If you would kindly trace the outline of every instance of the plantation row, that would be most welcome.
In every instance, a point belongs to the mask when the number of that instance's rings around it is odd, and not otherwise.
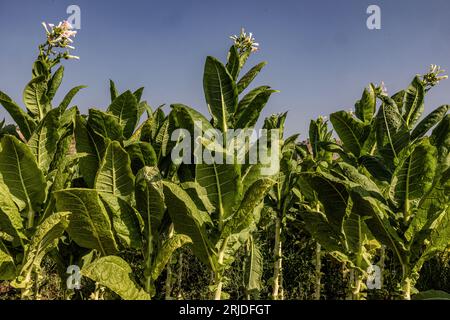
[[[205,97],[210,114],[206,117],[187,105],[173,104],[166,115],[161,107],[153,109],[142,99],[143,89],[119,93],[111,80],[110,85],[111,105],[105,110],[90,109],[86,116],[70,101],[84,86],[74,87],[58,105],[53,101],[64,75],[63,59],[77,58],[68,54],[71,26],[61,24],[47,31],[47,38],[33,67],[32,80],[26,85],[23,96],[26,111],[4,93],[0,91],[0,103],[15,122],[14,126],[2,126],[0,156],[0,278],[5,286],[17,289],[23,299],[38,299],[49,270],[59,277],[60,291],[66,291],[67,267],[80,267],[82,285],[96,283],[77,298],[101,298],[118,296],[123,299],[159,299],[163,290],[169,299],[176,279],[181,283],[185,265],[191,263],[190,273],[206,274],[201,283],[190,282],[192,288],[204,287],[210,298],[265,298],[282,299],[289,294],[284,290],[287,275],[298,271],[284,268],[285,246],[291,246],[296,233],[307,234],[311,243],[314,298],[321,299],[321,266],[325,257],[350,273],[345,295],[352,299],[366,299],[374,265],[381,266],[380,277],[399,272],[391,293],[410,300],[425,262],[449,252],[450,244],[450,154],[450,118],[446,104],[423,116],[425,95],[443,78],[438,67],[433,66],[429,73],[415,77],[407,88],[390,97],[382,86],[369,85],[356,103],[354,112],[339,111],[329,115],[336,139],[323,117],[310,122],[308,142],[298,142],[298,135],[284,137],[286,113],[273,115],[264,120],[264,129],[279,129],[279,140],[270,138],[266,145],[272,155],[276,154],[277,170],[268,175],[261,172],[274,163],[185,163],[173,160],[172,151],[178,142],[171,140],[176,129],[185,129],[193,136],[200,122],[202,133],[215,128],[225,135],[232,129],[249,129],[255,126],[262,110],[275,90],[267,86],[248,88],[266,63],[260,63],[244,72],[246,61],[257,48],[252,37],[243,33],[235,37],[225,64],[212,57],[206,58],[203,81]],[[213,148],[212,155],[236,157],[228,148]],[[238,274],[241,284],[237,294],[235,279],[229,276]],[[263,240],[261,234],[272,233],[271,241]],[[385,267],[383,261],[392,259],[391,268]],[[212,141],[201,141],[206,148]]]

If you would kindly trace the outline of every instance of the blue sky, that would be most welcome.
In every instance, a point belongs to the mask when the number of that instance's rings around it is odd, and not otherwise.
[[[82,58],[78,61],[67,61],[65,79],[56,100],[72,87],[81,84],[88,85],[73,102],[84,112],[90,107],[106,108],[109,102],[108,79],[114,79],[121,91],[145,86],[144,98],[153,106],[181,102],[206,113],[202,84],[203,61],[208,54],[224,60],[231,41],[228,37],[244,27],[253,33],[262,49],[249,60],[249,66],[264,60],[270,62],[253,85],[267,84],[281,91],[272,97],[262,116],[289,110],[287,125],[288,134],[299,132],[305,138],[309,119],[341,109],[351,109],[367,83],[384,81],[391,94],[405,87],[416,73],[424,73],[432,62],[450,70],[450,0],[415,1],[411,0],[367,1],[363,0],[271,1],[213,1],[174,0],[156,1],[130,0],[126,1],[0,0],[0,89],[21,103],[22,89],[30,79],[31,65],[37,54],[37,45],[45,39],[40,22],[56,22],[67,18],[66,8],[72,3],[81,7],[81,28],[75,40],[75,54]],[[450,103],[450,81],[446,81],[429,93],[425,104],[428,112],[440,105]],[[371,3],[381,7],[381,30],[368,30],[366,26],[366,9]],[[0,118],[10,119],[4,110],[0,108]]]

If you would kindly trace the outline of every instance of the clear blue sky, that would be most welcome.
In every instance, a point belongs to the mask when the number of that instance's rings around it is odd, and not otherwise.
[[[66,77],[57,99],[71,87],[81,84],[88,85],[74,101],[84,112],[90,107],[106,108],[109,102],[108,79],[115,80],[120,90],[145,86],[144,98],[153,106],[180,102],[191,106],[205,113],[206,109],[202,88],[203,61],[208,54],[224,60],[231,42],[227,37],[238,32],[242,26],[253,32],[262,49],[249,60],[250,65],[263,60],[270,62],[254,84],[267,84],[281,91],[271,99],[263,115],[289,110],[287,125],[289,133],[299,132],[305,137],[309,119],[341,109],[351,109],[367,83],[384,81],[390,93],[406,86],[416,73],[424,73],[432,62],[450,70],[450,0],[415,1],[411,0],[368,1],[364,0],[273,1],[196,1],[182,0],[148,1],[130,0],[124,1],[0,0],[0,88],[20,103],[23,88],[30,78],[31,65],[37,54],[37,45],[45,39],[41,21],[54,22],[67,18],[66,7],[72,3],[81,7],[81,29],[76,37],[74,54],[79,55],[82,60],[66,62]],[[429,94],[426,105],[428,111],[442,104],[450,103],[450,81],[446,80]],[[382,30],[371,31],[366,28],[366,9],[371,3],[381,6]],[[4,110],[0,108],[0,117],[9,119]]]

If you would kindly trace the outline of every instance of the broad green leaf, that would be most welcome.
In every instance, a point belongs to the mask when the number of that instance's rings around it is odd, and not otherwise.
[[[442,168],[442,171],[446,170],[450,165],[450,114],[447,114],[435,128],[432,132],[430,139],[431,143],[438,149],[439,160],[439,164]]]
[[[325,248],[328,252],[339,251],[343,252],[346,250],[342,245],[342,234],[336,231],[336,230],[329,222],[327,218],[323,213],[314,211],[300,211],[300,214],[305,224],[305,228],[318,243]]]
[[[137,102],[139,103],[142,97],[143,91],[144,91],[144,87],[142,87],[133,92],[133,94],[135,97]]]
[[[425,261],[431,258],[438,253],[450,248],[450,209],[448,203],[446,207],[434,221],[430,227],[431,231],[426,248],[421,258],[422,261]]]
[[[360,156],[363,145],[370,131],[370,127],[366,126],[364,123],[359,120],[352,117],[348,112],[342,111],[338,111],[330,115],[330,120],[333,125],[333,127],[341,140],[343,144],[344,149],[352,153],[357,157]]]
[[[49,82],[48,86],[47,95],[48,100],[51,101],[54,97],[56,93],[62,82],[62,81],[64,74],[64,66],[60,66],[53,75]]]
[[[45,175],[49,171],[51,162],[52,162],[57,149],[59,137],[58,130],[60,119],[59,109],[53,109],[46,114],[33,133],[28,142],[28,146],[29,146],[36,159],[38,166]]]
[[[206,164],[202,163],[195,166],[195,180],[201,187],[205,188],[210,202],[215,208],[219,215],[219,219],[223,221],[228,219],[232,214],[241,196],[242,188],[242,183],[240,177],[240,167],[236,164]]]
[[[0,238],[0,281],[5,280],[11,280],[15,278],[16,274],[16,268],[13,257],[10,255],[7,249],[3,243]]]
[[[83,85],[72,88],[68,93],[67,93],[59,105],[59,108],[63,109],[61,110],[66,110],[71,102],[73,98],[81,89],[85,88],[87,87]]]
[[[76,148],[78,153],[84,153],[88,155],[80,160],[79,167],[81,173],[86,183],[89,187],[93,187],[94,185],[96,174],[100,165],[100,163],[106,148],[104,139],[100,136],[88,128],[86,120],[80,116],[76,116],[75,129]]]
[[[427,140],[423,140],[421,143],[414,147],[403,156],[393,175],[390,187],[390,196],[391,198],[399,208],[405,207],[410,209],[410,205],[414,202],[418,202],[421,197],[428,192],[428,191],[432,186],[437,164],[436,157],[436,150]]]
[[[436,109],[424,118],[415,128],[411,134],[411,139],[415,139],[420,138],[424,135],[433,127],[437,124],[444,118],[447,113],[449,109],[449,105],[444,105]]]
[[[234,129],[242,128],[253,127],[257,122],[261,112],[263,108],[264,108],[272,93],[279,92],[276,90],[272,90],[267,87],[260,87],[251,91],[239,102],[238,107],[236,113],[234,117]]]
[[[119,94],[116,88],[114,81],[110,79],[110,94],[111,102],[112,102],[116,99]]]
[[[108,215],[99,198],[98,191],[86,189],[68,189],[56,192],[55,193],[57,211],[65,211],[72,212],[68,232],[71,237],[79,246],[91,249],[97,249],[103,256],[117,252],[117,246],[113,236],[111,223]]]
[[[223,239],[233,234],[239,233],[245,229],[251,227],[253,223],[258,222],[255,216],[252,211],[261,203],[271,187],[275,184],[275,180],[268,178],[261,178],[254,183],[249,187],[242,200],[239,207],[229,220],[225,225],[221,236]]]
[[[422,291],[416,294],[411,298],[414,300],[450,300],[450,293],[440,290],[429,290],[425,291]]]
[[[224,131],[226,131],[230,122],[232,116],[236,110],[238,99],[238,93],[232,77],[223,64],[215,58],[208,56],[206,60],[204,71],[203,84],[206,101],[211,114],[213,117],[215,125]]]
[[[239,74],[240,70],[240,63],[239,54],[237,49],[235,45],[234,45],[230,47],[227,59],[227,62],[226,67],[229,73],[232,77],[235,81],[236,80]]]
[[[347,213],[348,200],[349,196],[345,185],[336,181],[326,178],[322,175],[310,173],[301,174],[303,179],[305,179],[317,195],[324,208],[324,212],[330,224],[339,232],[342,231],[343,221]]]
[[[247,293],[255,293],[259,292],[262,288],[262,281],[264,261],[263,256],[259,247],[252,236],[249,240],[248,249],[248,253],[245,260],[244,279],[245,288]]]
[[[387,169],[382,160],[380,157],[368,155],[364,155],[358,159],[358,162],[365,167],[370,174],[375,178],[381,181],[385,181],[390,182],[392,178],[392,174],[389,169]]]
[[[29,112],[39,119],[43,118],[45,114],[47,100],[46,95],[47,87],[46,76],[38,76],[29,82],[25,88],[23,94],[23,101],[27,108]]]
[[[0,91],[0,104],[4,107],[11,117],[16,123],[20,129],[21,132],[27,140],[29,139],[36,126],[34,120],[21,108],[10,98],[7,95]]]
[[[86,266],[81,271],[82,275],[89,278],[103,286],[108,288],[120,296],[124,300],[150,300],[150,295],[137,285],[132,275],[133,271],[126,261],[119,257],[115,256],[107,256],[98,259]]]
[[[138,120],[138,102],[136,98],[131,91],[126,91],[115,99],[108,108],[107,112],[117,117],[118,121],[123,128],[123,135],[127,138],[131,137],[137,124]]]
[[[46,187],[44,176],[42,172],[38,167],[34,156],[28,146],[12,136],[4,136],[1,142],[2,148],[0,152],[0,178],[8,188],[14,201],[18,207],[20,211],[26,210],[29,211],[39,212],[42,204],[45,198],[45,191]]]
[[[187,236],[183,234],[175,234],[174,236],[166,240],[161,247],[158,252],[155,258],[152,269],[152,276],[153,280],[157,280],[160,275],[169,261],[173,253],[179,248],[187,244],[192,243],[192,240]]]
[[[99,135],[105,138],[108,138],[112,140],[123,141],[123,129],[120,123],[118,118],[114,115],[103,112],[99,110],[93,109],[89,109],[89,117],[87,121],[89,128]]]
[[[413,126],[420,117],[424,110],[424,102],[425,90],[421,80],[417,75],[408,88],[405,93],[404,99],[403,106],[405,110],[404,117],[406,123],[409,128],[412,128]]]
[[[130,158],[132,171],[136,175],[139,170],[146,166],[153,166],[157,165],[158,160],[155,151],[150,143],[144,142],[140,142],[133,143],[129,145],[125,148]]]
[[[361,99],[355,105],[355,114],[357,118],[366,123],[369,123],[372,119],[374,115],[376,108],[376,98],[375,89],[372,84],[367,88],[365,88]]]
[[[116,141],[111,141],[107,148],[96,177],[94,186],[97,191],[110,194],[116,197],[120,197],[124,199],[128,199],[132,196],[134,188],[134,177],[131,169],[131,165],[129,157],[126,151],[121,147],[120,143]]]
[[[406,249],[403,241],[389,220],[389,216],[392,215],[387,206],[378,200],[372,197],[368,191],[360,187],[356,187],[351,189],[351,195],[353,203],[352,210],[355,213],[363,217],[370,217],[370,219],[365,220],[366,224],[373,235],[378,241],[391,249],[402,266],[404,266],[406,262]]]
[[[25,266],[33,264],[39,266],[45,254],[55,247],[58,242],[58,240],[63,234],[69,225],[71,214],[70,212],[58,212],[53,214],[40,223],[33,236],[26,252],[24,260],[25,262]]]
[[[109,193],[100,193],[100,197],[107,211],[112,219],[112,226],[120,242],[124,247],[128,248],[141,249],[142,245],[140,227],[139,221],[135,209],[126,201],[121,198]]]
[[[136,178],[135,194],[136,200],[136,207],[142,218],[145,226],[144,231],[147,240],[152,236],[155,240],[158,234],[159,236],[159,231],[166,207],[164,201],[163,184],[161,175],[157,167],[145,167],[139,171]]]
[[[26,238],[23,234],[24,227],[23,220],[18,209],[15,204],[7,187],[7,186],[0,182],[0,231],[4,232],[12,237],[22,238]]]
[[[399,112],[394,102],[390,99],[386,99],[385,103],[382,104],[377,115],[376,122],[376,127],[377,147],[379,152],[383,157],[389,166],[390,167],[394,167],[394,162],[398,160],[399,153],[408,145],[410,139],[408,127]]]
[[[206,232],[205,222],[194,203],[187,193],[174,183],[164,181],[164,193],[170,216],[175,228],[176,232],[180,234],[184,234],[188,236],[192,239],[193,243],[192,247],[195,254],[199,259],[201,261],[213,270],[217,270],[217,261],[215,255],[215,251],[210,241]]]
[[[252,68],[238,81],[237,86],[238,94],[241,94],[249,85],[255,78],[259,73],[263,67],[268,63],[266,62],[261,62]]]

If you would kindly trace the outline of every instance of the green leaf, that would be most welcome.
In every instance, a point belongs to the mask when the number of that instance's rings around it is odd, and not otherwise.
[[[433,222],[431,226],[430,225],[431,232],[428,239],[429,240],[425,250],[421,258],[422,261],[425,261],[431,258],[437,254],[446,250],[450,248],[450,210],[447,202],[447,206]]]
[[[279,92],[276,90],[272,90],[267,86],[263,86],[252,90],[239,102],[237,110],[234,117],[234,129],[241,128],[253,127],[256,123],[259,117],[262,110],[265,106],[269,99],[272,93]]]
[[[59,138],[58,130],[60,121],[60,116],[59,109],[53,109],[46,114],[33,133],[28,142],[28,146],[29,146],[36,159],[38,166],[45,175],[49,170],[57,149]]]
[[[162,246],[159,250],[155,258],[152,269],[152,276],[153,280],[157,280],[160,275],[169,261],[174,252],[179,248],[187,244],[192,243],[192,240],[188,236],[181,234],[175,234],[174,236],[168,239],[164,242]]]
[[[226,131],[230,122],[232,116],[236,110],[238,99],[238,93],[232,77],[223,64],[215,58],[208,56],[206,60],[204,71],[203,83],[206,101],[211,114],[213,117],[215,126],[219,127],[221,130]]]
[[[144,87],[142,87],[133,92],[133,94],[135,97],[137,102],[139,103],[142,97],[143,91],[144,91]]]
[[[11,280],[15,278],[16,274],[16,267],[13,258],[9,253],[7,249],[4,245],[0,238],[0,280]]]
[[[16,137],[5,135],[1,141],[2,148],[0,152],[0,178],[8,188],[14,201],[21,211],[25,210],[30,211],[39,212],[42,204],[45,198],[45,192],[46,186],[44,176],[42,172],[38,167],[35,158],[30,149],[27,145],[21,142]]]
[[[415,128],[411,134],[411,139],[416,139],[420,138],[425,135],[428,131],[443,119],[447,113],[449,109],[449,105],[443,105],[436,109],[424,118]]]
[[[363,217],[369,217],[371,218],[364,221],[373,235],[378,241],[391,249],[402,266],[406,266],[406,249],[403,241],[389,220],[389,216],[393,215],[389,210],[389,208],[381,202],[373,197],[368,191],[361,187],[356,187],[351,189],[351,197],[353,201],[352,211],[357,214]]]
[[[134,189],[134,177],[131,169],[131,165],[129,157],[126,151],[121,147],[120,143],[116,141],[111,141],[108,146],[99,168],[95,181],[94,186],[97,191],[110,194],[116,197],[120,197],[123,199],[128,199],[132,196]]]
[[[83,85],[72,88],[67,94],[66,94],[59,106],[62,110],[66,110],[71,102],[74,96],[82,89],[88,87],[86,86]]]
[[[426,291],[422,291],[418,293],[413,295],[412,299],[415,300],[450,300],[450,293],[444,292],[446,291],[436,290],[428,290]]]
[[[258,222],[255,216],[252,211],[261,203],[271,187],[275,184],[275,180],[268,178],[261,178],[255,182],[249,187],[242,200],[238,209],[229,220],[225,225],[221,237],[224,239],[232,234],[236,234],[252,226],[253,223]]]
[[[450,114],[447,114],[435,128],[432,132],[431,137],[430,135],[430,140],[433,145],[437,147],[439,156],[439,164],[443,167],[442,171],[446,169],[450,166]]]
[[[232,77],[235,81],[236,80],[239,74],[240,70],[240,63],[239,54],[237,49],[235,45],[234,45],[230,47],[228,55],[226,67],[229,73]]]
[[[364,89],[362,97],[355,105],[355,113],[356,117],[365,123],[369,123],[372,119],[374,115],[376,108],[376,98],[375,89],[372,83],[369,87]]]
[[[150,295],[137,285],[132,276],[133,271],[126,261],[119,257],[115,256],[107,256],[98,259],[85,267],[81,271],[82,275],[89,278],[103,286],[108,288],[120,296],[124,300],[150,300]]]
[[[267,63],[268,62],[262,62],[253,67],[239,80],[237,84],[237,88],[238,94],[241,94],[249,85],[252,82],[262,69]]]
[[[192,200],[186,192],[177,185],[170,182],[164,181],[164,193],[170,216],[175,228],[176,232],[180,234],[184,234],[190,237],[193,242],[193,252],[202,262],[213,270],[217,270],[217,260],[215,256],[215,251],[211,242],[207,235],[205,223],[203,218]]]
[[[235,207],[240,199],[243,186],[240,177],[239,165],[235,164],[202,164],[204,163],[195,165],[195,179],[198,184],[205,189],[209,200],[219,214],[219,219],[226,220],[231,216]]]
[[[7,186],[0,182],[0,231],[4,232],[12,237],[22,238],[26,238],[23,234],[24,227],[23,220],[17,207],[16,206],[8,189]]]
[[[389,167],[394,167],[394,163],[398,160],[399,153],[408,145],[410,140],[408,127],[400,114],[396,105],[391,99],[387,99],[381,106],[377,115],[376,122],[376,127],[377,147],[380,154],[382,155]]]
[[[52,101],[56,93],[62,82],[62,81],[64,74],[64,66],[60,66],[53,75],[50,81],[49,82],[47,93],[47,97],[48,101]]]
[[[97,249],[103,256],[117,252],[117,246],[112,231],[109,217],[99,198],[98,191],[86,189],[67,189],[54,193],[56,200],[56,207],[58,211],[65,211],[72,212],[68,232],[71,237],[79,246],[91,249]]]
[[[24,111],[9,97],[7,95],[0,91],[0,103],[6,110],[10,114],[11,118],[15,121],[24,137],[28,140],[32,134],[36,126],[34,120]]]
[[[69,221],[71,216],[71,212],[56,212],[41,222],[32,238],[28,248],[26,251],[24,261],[26,262],[22,269],[25,269],[27,265],[35,265],[39,266],[45,254],[55,247],[58,242],[58,240],[63,234],[69,225]]]
[[[136,200],[136,207],[142,218],[145,226],[144,231],[146,239],[152,238],[156,240],[157,238],[164,214],[166,208],[165,203],[163,189],[162,177],[157,167],[145,167],[139,171],[136,178],[135,194]]]
[[[245,262],[244,277],[245,288],[247,293],[255,293],[259,292],[262,288],[262,283],[263,269],[264,261],[263,256],[259,247],[252,237],[249,240],[248,251],[250,252],[247,254]]]
[[[418,202],[421,197],[428,192],[428,191],[432,186],[437,164],[436,157],[436,150],[427,140],[423,140],[422,142],[414,147],[403,156],[393,175],[390,187],[390,197],[399,208],[405,207],[409,208],[410,204],[414,202]]]
[[[80,171],[86,183],[89,187],[93,187],[98,169],[105,150],[106,148],[105,143],[103,138],[95,133],[87,127],[87,123],[85,119],[78,115],[77,114],[75,124],[75,132],[76,148],[78,153],[84,153],[88,155],[80,160],[79,167]]]
[[[30,81],[25,88],[23,94],[23,101],[27,108],[29,112],[40,120],[44,117],[46,108],[45,104],[47,103],[47,99],[46,95],[47,89],[47,82],[45,76],[38,76]]]
[[[130,157],[132,172],[136,175],[139,170],[146,166],[153,166],[157,165],[158,160],[155,151],[150,143],[140,141],[129,145],[125,149]]]
[[[89,127],[96,133],[104,138],[108,138],[112,140],[123,141],[123,129],[119,122],[118,118],[116,116],[94,109],[89,109],[89,117],[87,123]]]
[[[421,80],[417,75],[408,88],[405,93],[403,106],[405,110],[404,119],[408,127],[412,128],[413,126],[420,117],[424,110],[424,102],[425,90]]]
[[[392,177],[392,174],[390,170],[386,168],[381,158],[376,156],[366,155],[364,155],[358,159],[358,162],[366,168],[373,177],[381,181],[385,181],[390,182]]]
[[[341,233],[337,232],[335,228],[330,224],[327,218],[323,213],[314,211],[300,211],[300,214],[305,224],[305,228],[318,243],[325,248],[327,252],[332,252],[336,251],[345,252],[345,250],[342,244],[342,237]]]
[[[116,99],[119,94],[116,88],[114,81],[110,79],[110,94],[111,102],[112,102]]]
[[[113,228],[121,244],[127,248],[142,249],[142,244],[141,237],[140,226],[136,211],[134,209],[128,202],[112,194],[106,193],[100,193],[100,197],[107,211],[112,218],[112,222]]]
[[[330,115],[330,120],[336,132],[343,143],[344,149],[352,153],[357,157],[359,157],[365,140],[367,139],[369,132],[369,127],[359,120],[353,118],[348,112],[342,111],[338,111]]]
[[[332,226],[339,232],[343,226],[343,221],[347,213],[347,208],[349,195],[345,185],[341,183],[318,174],[306,173],[301,175],[303,179],[305,179],[310,186],[317,194],[318,199],[322,203],[327,219]]]
[[[127,138],[131,137],[134,131],[138,121],[138,102],[135,96],[128,90],[116,98],[111,104],[108,108],[107,112],[117,117],[118,121],[123,127],[123,133],[126,139]]]

